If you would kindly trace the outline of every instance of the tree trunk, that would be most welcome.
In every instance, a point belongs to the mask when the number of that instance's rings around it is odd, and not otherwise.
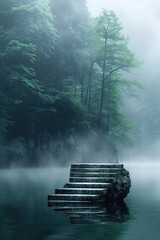
[[[106,130],[107,135],[109,135],[110,125],[110,111],[111,97],[111,90],[110,79],[108,82],[108,91],[109,89],[108,93],[108,97],[107,110],[107,132]]]
[[[102,81],[101,90],[101,98],[100,105],[99,116],[98,123],[100,126],[102,115],[103,106],[104,100],[104,95],[105,85],[105,81],[106,65],[106,56],[107,52],[106,48],[107,44],[107,38],[105,37],[104,52],[103,67]]]
[[[92,84],[92,73],[93,67],[95,63],[95,62],[96,61],[92,62],[89,70],[89,76],[87,85],[86,96],[85,100],[85,104],[86,106],[88,101],[88,110],[90,113],[91,105],[91,98]]]
[[[84,59],[85,47],[84,32],[83,30],[83,34],[82,32],[83,35],[82,40],[83,41],[82,44],[83,55],[82,56],[82,74],[81,89],[81,103],[83,103],[84,89],[84,84],[85,70],[85,60]]]

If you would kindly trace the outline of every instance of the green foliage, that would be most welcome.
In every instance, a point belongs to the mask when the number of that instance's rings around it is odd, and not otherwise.
[[[0,26],[0,38],[1,42],[0,55],[0,59],[1,63],[0,68],[0,96],[3,101],[1,101],[2,106],[0,110],[1,133],[10,135],[11,128],[16,125],[14,117],[18,105],[26,109],[26,105],[29,108],[39,108],[44,110],[47,104],[49,104],[48,108],[53,109],[53,105],[56,95],[53,91],[46,91],[40,82],[41,79],[37,79],[38,73],[38,69],[37,67],[41,61],[39,57],[48,57],[51,52],[53,52],[55,41],[55,36],[54,19],[50,10],[48,1],[43,2],[41,1],[20,1],[22,2],[7,0],[9,1],[1,1],[0,5],[2,12],[1,19],[2,26]],[[9,18],[13,22],[8,22]]]
[[[9,152],[9,156],[14,155],[15,159],[27,153],[31,162],[38,158],[38,153],[43,153],[49,151],[49,147],[54,141],[53,156],[57,156],[57,152],[61,153],[62,149],[66,148],[70,149],[69,144],[69,137],[74,138],[74,148],[76,148],[76,140],[78,136],[90,130],[99,132],[102,131],[115,142],[130,142],[130,137],[129,132],[131,128],[122,113],[121,109],[124,94],[135,95],[134,87],[140,85],[134,80],[130,80],[130,71],[139,65],[137,62],[132,51],[128,47],[128,39],[123,36],[122,27],[113,11],[104,10],[98,18],[92,18],[89,13],[86,5],[86,1],[70,0],[1,0],[0,6],[0,100],[0,139],[4,138],[10,143]]]
[[[133,86],[138,86],[138,82],[130,80],[129,72],[134,68],[138,66],[138,62],[136,60],[132,51],[128,47],[128,39],[124,37],[122,31],[122,27],[113,11],[103,10],[101,14],[96,18],[95,22],[96,36],[97,34],[96,40],[98,48],[97,49],[98,58],[97,59],[97,63],[101,70],[101,74],[97,83],[97,89],[95,93],[99,96],[98,101],[99,107],[97,111],[98,120],[98,124],[106,130],[106,134],[110,136],[114,141],[118,141],[122,142],[122,139],[127,142],[129,141],[128,133],[131,128],[121,113],[121,107],[124,93],[126,92],[133,95]]]
[[[56,32],[54,26],[54,18],[50,10],[49,6],[49,2],[48,0],[42,1],[44,0],[34,0],[32,1],[26,1],[26,3],[16,4],[12,7],[12,16],[13,14],[15,20],[14,23],[15,30],[13,34],[16,34],[16,39],[17,39],[24,42],[30,42],[36,45],[38,52],[44,55],[49,57],[49,55],[54,49],[55,42],[56,36]],[[25,16],[25,21],[21,19]]]
[[[56,115],[57,123],[55,124],[57,127],[62,133],[62,134],[67,132],[69,130],[73,129],[74,131],[75,132],[81,134],[79,133],[85,132],[89,130],[89,127],[90,117],[80,104],[76,103],[65,97],[62,97],[61,99],[55,102]]]
[[[57,31],[58,35],[53,64],[53,68],[55,69],[55,76],[54,74],[55,86],[59,90],[63,92],[64,88],[63,81],[71,77],[75,80],[74,85],[78,86],[82,81],[83,75],[82,64],[83,66],[84,44],[84,38],[83,40],[85,34],[86,26],[89,26],[89,15],[88,11],[86,7],[86,0],[81,1],[75,0],[51,0],[51,7],[52,11],[55,16],[55,24]]]

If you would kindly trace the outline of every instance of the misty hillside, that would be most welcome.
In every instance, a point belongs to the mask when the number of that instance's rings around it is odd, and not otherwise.
[[[0,128],[0,166],[19,165],[32,165],[47,164],[54,162],[62,165],[72,160],[86,161],[89,157],[95,160],[99,158],[107,161],[117,161],[117,150],[134,147],[140,147],[158,140],[159,134],[158,130],[160,113],[159,102],[154,96],[159,96],[157,86],[147,82],[147,88],[140,72],[146,62],[134,55],[128,36],[115,12],[109,9],[105,9],[97,16],[93,16],[88,9],[87,0],[0,0],[0,6]],[[142,76],[147,78],[147,74]]]

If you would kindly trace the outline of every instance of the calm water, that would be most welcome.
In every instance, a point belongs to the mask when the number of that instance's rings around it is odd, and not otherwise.
[[[0,170],[0,240],[63,240],[67,239],[74,240],[124,240],[139,240],[143,239],[148,240],[160,240],[160,165],[154,163],[154,165],[149,164],[133,165],[125,164],[125,167],[131,172],[132,186],[130,193],[125,201],[129,209],[130,217],[127,221],[122,223],[116,222],[111,222],[89,224],[71,224],[68,216],[60,212],[57,212],[47,206],[47,195],[53,192],[55,188],[60,187],[67,181],[69,173],[69,169],[38,169],[16,170]]]

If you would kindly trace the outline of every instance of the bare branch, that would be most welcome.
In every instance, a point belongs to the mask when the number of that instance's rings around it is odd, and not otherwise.
[[[120,69],[124,68],[125,67],[129,67],[131,65],[122,65],[124,66],[120,66],[112,70],[105,78],[105,80],[112,75],[112,74]]]

